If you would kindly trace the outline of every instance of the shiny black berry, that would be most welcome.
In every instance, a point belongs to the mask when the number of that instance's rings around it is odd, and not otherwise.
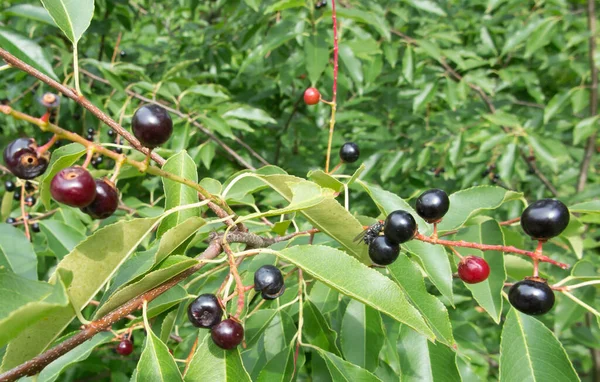
[[[284,279],[282,273],[277,267],[270,265],[263,265],[254,273],[254,289],[261,292],[262,297],[267,300],[272,300],[277,298],[283,294],[285,290]]]
[[[16,187],[15,183],[9,180],[5,182],[5,191],[7,192],[11,192],[15,191]]]
[[[116,210],[118,208],[119,200],[118,192],[115,186],[110,180],[104,179],[95,179],[96,187],[96,194],[94,200],[87,206],[81,209],[83,212],[89,215],[94,219],[104,219],[110,217]]]
[[[92,134],[87,134],[86,139],[89,141],[93,141],[94,139],[94,135]]]
[[[51,195],[56,201],[73,207],[83,208],[91,204],[94,200],[96,196],[96,184],[93,178],[89,172],[80,166],[74,166],[62,170],[57,173],[52,180],[50,186]]]
[[[236,347],[242,342],[244,335],[244,329],[240,323],[232,319],[227,319],[222,321],[216,325],[211,329],[211,336],[215,344],[220,347],[227,350],[232,349]]]
[[[397,244],[401,244],[410,240],[414,237],[417,231],[417,225],[415,220],[411,214],[402,210],[398,210],[389,214],[384,223],[384,234],[390,242]]]
[[[126,51],[122,50],[121,52],[120,50],[120,55],[121,57],[125,57],[127,55]]]
[[[6,223],[8,224],[12,224],[16,223],[16,219],[12,217],[10,217],[6,219]]]
[[[443,190],[437,189],[432,189],[423,193],[417,198],[416,205],[416,211],[419,216],[429,223],[439,222],[448,211],[450,204],[448,196]]]
[[[563,232],[568,225],[570,220],[570,216],[568,208],[559,200],[551,199],[543,199],[530,204],[522,213],[520,222],[523,229],[528,235],[537,240],[546,240],[556,236]]]
[[[116,352],[121,355],[123,356],[127,356],[131,354],[132,353],[134,348],[133,344],[130,340],[124,339],[117,345]]]
[[[399,244],[394,243],[385,236],[379,236],[370,242],[368,250],[369,256],[373,263],[380,265],[388,265],[394,262],[398,258],[400,251]]]
[[[123,149],[120,147],[116,147],[114,151],[118,154],[122,154],[123,153]]]
[[[530,315],[542,315],[551,310],[555,302],[555,297],[553,292],[545,280],[539,279],[525,279],[514,284],[510,289],[508,294],[511,305],[516,309],[523,313]]]
[[[40,228],[39,223],[33,223],[31,226],[32,231],[36,233],[39,233],[40,232]]]
[[[20,201],[21,197],[21,195],[20,191],[16,191],[13,195],[13,200],[18,201]]]
[[[340,148],[339,155],[341,160],[346,163],[354,163],[359,159],[360,155],[360,151],[358,145],[352,142],[347,142]]]
[[[91,163],[94,168],[98,169],[103,162],[103,158],[102,156],[98,156],[98,157],[93,159]]]
[[[18,138],[7,145],[3,154],[4,161],[9,170],[16,176],[22,179],[32,179],[44,173],[48,165],[50,155],[47,151],[42,154],[38,154],[36,142],[30,138]]]
[[[109,137],[113,137],[115,134],[114,130],[110,129],[107,132],[107,134]]]
[[[35,190],[35,186],[30,182],[29,181],[25,182],[25,190],[29,192],[30,192]]]
[[[223,311],[221,306],[217,298],[214,294],[201,294],[188,306],[187,312],[189,321],[196,327],[203,328],[211,328],[221,322]]]
[[[37,199],[33,196],[27,196],[24,200],[25,204],[29,206],[33,206],[35,204],[36,200]]]
[[[145,147],[154,148],[166,142],[170,137],[173,130],[173,126],[171,118],[168,112],[163,107],[152,104],[141,106],[135,113],[132,120],[132,128],[135,136]]]

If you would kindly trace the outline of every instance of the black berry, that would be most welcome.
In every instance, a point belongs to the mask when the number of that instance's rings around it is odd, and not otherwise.
[[[18,201],[20,201],[21,197],[21,195],[20,191],[16,191],[13,195],[13,200]]]
[[[360,155],[360,151],[358,145],[352,142],[347,142],[340,148],[339,155],[341,160],[346,163],[354,163],[359,159]]]
[[[173,126],[171,118],[168,112],[161,106],[151,104],[140,107],[134,114],[132,122],[133,132],[137,139],[145,146],[150,148],[154,148],[166,142],[172,134]]]
[[[36,142],[30,138],[19,138],[9,143],[5,149],[3,155],[4,161],[9,170],[16,176],[23,179],[32,179],[44,173],[48,165],[49,157],[49,151],[38,155]]]
[[[12,224],[16,223],[16,219],[12,217],[10,217],[6,219],[6,223],[8,224]]]
[[[533,203],[526,208],[522,214],[520,223],[525,232],[534,239],[539,240],[547,240],[560,234],[568,226],[570,219],[569,209],[559,200],[551,199],[543,199]]]
[[[39,233],[40,232],[40,228],[39,223],[33,223],[31,226],[32,231],[36,233]]]
[[[43,96],[39,98],[39,103],[43,106],[47,108],[53,108],[57,107],[60,103],[60,98],[59,96],[53,93],[49,92],[43,95]]]
[[[123,149],[121,147],[117,147],[116,146],[115,151],[117,154],[121,154],[123,153]]]
[[[52,180],[50,186],[51,195],[56,201],[73,207],[83,208],[91,204],[94,200],[96,196],[96,184],[93,178],[89,172],[80,166],[74,166],[62,170],[57,173]]]
[[[432,189],[423,193],[417,198],[416,205],[416,211],[419,216],[429,223],[439,222],[449,209],[450,203],[448,196],[443,190],[437,189]]]
[[[36,189],[35,188],[35,187],[31,182],[27,181],[25,183],[25,187],[26,191],[30,192]]]
[[[511,305],[516,309],[523,313],[530,315],[543,315],[552,309],[555,301],[555,297],[553,292],[546,282],[541,279],[525,279],[514,284],[510,289],[508,294]]]
[[[87,133],[91,135],[94,135],[95,134],[95,130],[92,128],[88,128]]]
[[[116,210],[118,208],[119,200],[118,192],[115,186],[110,180],[104,179],[95,179],[96,189],[95,199],[87,206],[81,209],[83,212],[89,215],[94,219],[104,219],[110,217]]]
[[[27,196],[24,200],[25,204],[27,204],[29,206],[33,206],[35,204],[36,200],[37,199],[33,196]]]
[[[189,321],[196,327],[203,328],[211,328],[221,322],[223,311],[221,306],[217,298],[214,294],[201,294],[188,306],[187,312]]]
[[[91,163],[94,168],[98,169],[103,162],[103,158],[102,156],[98,156],[98,157],[93,159]]]
[[[124,339],[117,345],[116,352],[121,355],[123,356],[127,356],[131,354],[132,353],[134,348],[133,344],[130,340]]]
[[[126,51],[122,50],[121,52],[120,50],[120,55],[121,57],[125,57],[127,55]]]
[[[254,273],[254,289],[261,292],[262,297],[267,300],[274,300],[283,294],[285,290],[284,279],[282,273],[277,267],[270,265],[263,265]]]
[[[394,262],[398,258],[400,251],[399,244],[395,244],[385,236],[379,236],[373,239],[369,245],[368,251],[370,259],[376,264],[381,265],[388,265]]]
[[[242,342],[244,335],[244,329],[240,323],[232,319],[227,319],[222,321],[216,325],[211,329],[211,336],[215,344],[220,347],[224,349],[232,349],[238,346]]]
[[[390,242],[397,244],[401,244],[410,240],[414,237],[417,231],[417,225],[415,220],[411,214],[402,210],[398,210],[389,214],[384,223],[384,234]]]
[[[94,139],[94,135],[92,134],[87,134],[86,139],[89,141],[93,141]]]
[[[107,134],[109,137],[113,137],[115,134],[114,130],[110,129],[111,130],[108,130]]]
[[[9,180],[5,182],[5,191],[8,192],[13,192],[16,188],[16,187],[15,183]]]

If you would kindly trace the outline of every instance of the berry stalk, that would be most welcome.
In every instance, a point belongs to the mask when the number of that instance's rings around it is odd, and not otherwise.
[[[339,59],[338,55],[339,49],[336,8],[335,0],[332,0],[332,11],[333,33],[334,40],[333,55],[334,64],[333,71],[333,82],[331,108],[331,117],[329,125],[329,133],[327,154],[326,161],[325,172],[329,173],[330,160],[333,135],[335,127],[335,118],[337,106],[336,99],[337,101],[337,85],[338,75]]]

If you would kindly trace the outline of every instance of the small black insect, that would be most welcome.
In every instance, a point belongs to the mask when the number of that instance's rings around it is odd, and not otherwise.
[[[384,222],[385,221],[381,220],[376,223],[370,226],[369,226],[358,235],[354,238],[354,242],[358,242],[362,241],[368,245],[377,237],[378,237],[383,230],[384,226]]]

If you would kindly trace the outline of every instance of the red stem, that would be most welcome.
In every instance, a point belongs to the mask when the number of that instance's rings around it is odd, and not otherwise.
[[[558,262],[546,256],[542,255],[538,251],[534,252],[519,249],[513,246],[493,245],[474,243],[462,241],[454,241],[434,238],[417,233],[414,238],[418,240],[432,244],[437,244],[449,247],[461,247],[478,249],[482,251],[497,251],[507,253],[514,253],[530,257],[539,261],[546,262],[557,266],[563,269],[568,269],[569,265],[564,263]]]
[[[333,79],[333,86],[332,93],[333,91],[332,99],[332,103],[336,104],[337,94],[338,67],[338,53],[339,47],[338,43],[337,20],[336,9],[336,5],[335,0],[332,0],[332,13],[333,31],[334,43],[333,54],[334,58]]]

